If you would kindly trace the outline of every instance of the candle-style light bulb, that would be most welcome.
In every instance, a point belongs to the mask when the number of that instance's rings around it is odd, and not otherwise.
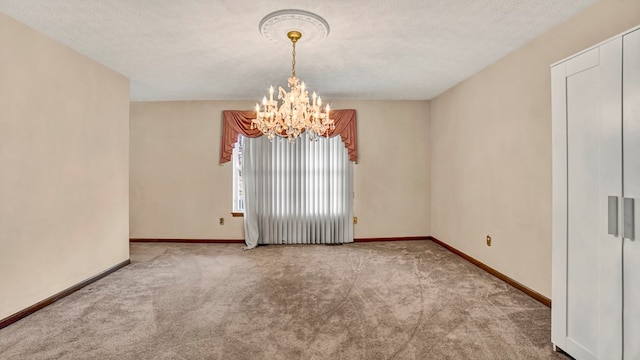
[[[273,101],[273,97],[274,89],[272,85],[271,85],[269,90],[270,96],[270,100]]]
[[[267,103],[266,95],[265,98],[264,96],[262,102],[265,107]]]
[[[322,106],[322,102],[321,97],[318,97],[317,102],[318,106],[320,107]]]
[[[312,95],[313,99],[313,104],[314,108],[316,106],[317,94],[316,95],[315,90]]]

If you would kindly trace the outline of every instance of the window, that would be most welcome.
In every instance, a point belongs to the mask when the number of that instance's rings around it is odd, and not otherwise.
[[[232,156],[233,170],[233,205],[232,209],[233,213],[244,213],[245,206],[244,205],[244,197],[242,177],[242,152],[243,142],[244,136],[238,135],[238,140],[234,147]]]

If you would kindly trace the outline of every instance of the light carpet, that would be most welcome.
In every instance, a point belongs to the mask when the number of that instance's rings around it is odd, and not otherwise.
[[[264,246],[245,252],[240,244],[131,243],[131,264],[28,317],[0,330],[0,358],[7,359],[428,359],[568,359],[563,355],[553,352],[550,340],[550,309],[430,241],[399,241],[331,246],[318,245]]]

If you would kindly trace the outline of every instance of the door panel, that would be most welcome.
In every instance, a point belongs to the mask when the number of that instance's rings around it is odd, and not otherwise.
[[[624,191],[625,197],[634,199],[635,234],[625,234],[623,266],[624,276],[624,359],[640,359],[640,236],[640,209],[638,205],[640,201],[640,29],[623,36],[624,47],[623,116]]]
[[[598,278],[599,267],[592,264],[598,264],[598,221],[599,215],[598,196],[593,195],[599,193],[599,170],[598,166],[599,150],[599,93],[597,85],[599,68],[595,67],[567,78],[568,149],[568,252],[567,275],[567,334],[570,339],[593,354],[597,354],[598,332],[598,318],[592,315],[598,313],[598,297],[599,292],[598,283],[593,280]]]
[[[600,207],[599,231],[600,245],[599,253],[601,270],[599,280],[600,294],[600,318],[599,359],[621,359],[623,348],[622,320],[623,316],[622,301],[622,247],[623,242],[621,233],[622,227],[622,164],[622,111],[621,107],[622,97],[622,41],[619,37],[600,46],[600,58],[601,62],[600,83]],[[606,198],[611,195],[618,196],[618,235],[609,235],[607,224],[608,206]]]
[[[622,300],[621,254],[622,242],[620,236],[608,234],[608,208],[610,196],[621,196],[622,180],[620,92],[621,86],[621,41],[613,41],[599,47],[599,64],[570,75],[566,77],[567,163],[567,227],[566,352],[579,359],[620,359],[622,348],[621,334]],[[594,50],[572,58],[572,62],[592,62]],[[589,57],[583,61],[582,56]]]

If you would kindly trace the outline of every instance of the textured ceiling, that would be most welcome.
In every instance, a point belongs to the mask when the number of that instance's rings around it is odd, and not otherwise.
[[[304,44],[304,34],[297,47],[297,75],[326,99],[431,99],[590,5],[596,0],[328,0],[321,1],[198,0],[0,0],[0,11],[130,78],[132,100],[258,99],[265,95],[270,84],[284,86],[291,70],[291,46],[268,41],[260,34],[258,26],[262,18],[271,12],[283,9],[301,9],[321,15],[330,25],[330,35],[318,45]]]

